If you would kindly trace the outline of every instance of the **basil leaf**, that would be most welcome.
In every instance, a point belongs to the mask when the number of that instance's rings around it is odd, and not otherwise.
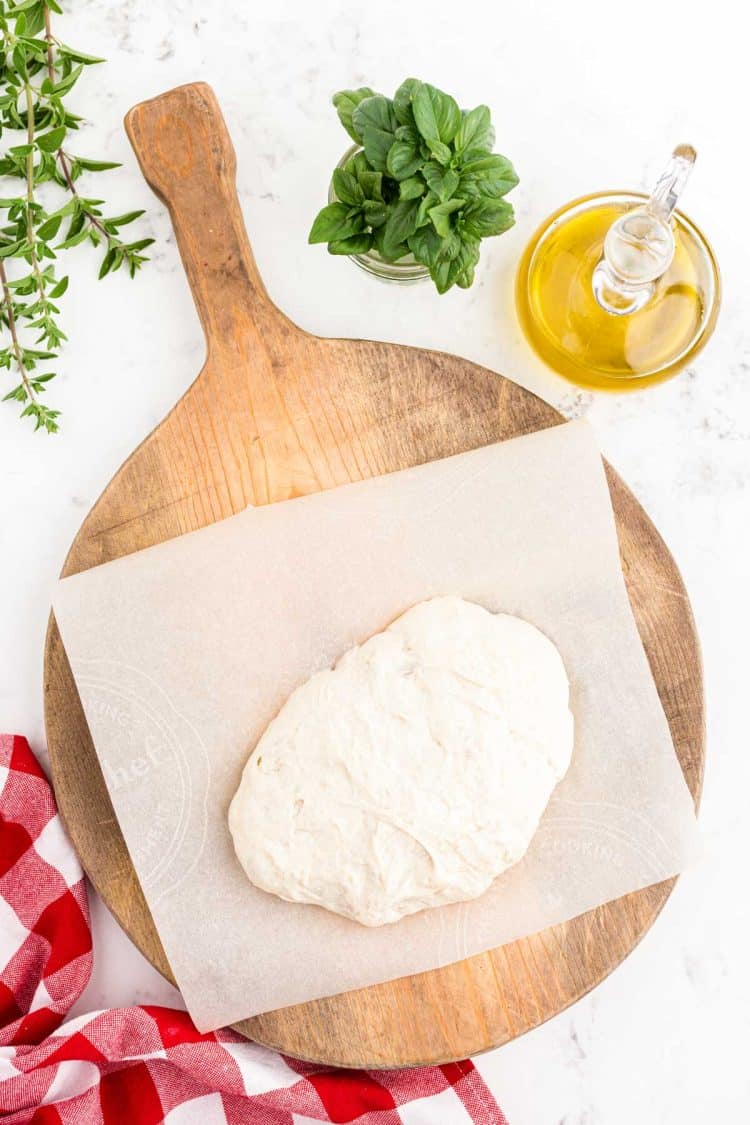
[[[430,222],[429,212],[439,201],[435,193],[428,191],[428,193],[422,198],[417,215],[417,228],[424,226]]]
[[[372,127],[367,127],[364,132],[363,140],[365,153],[369,163],[374,170],[384,173],[387,169],[387,160],[388,154],[394,142],[394,134]]]
[[[366,172],[370,171],[369,165],[365,154],[361,149],[350,157],[344,166],[344,169],[353,175],[360,181],[362,175]]]
[[[437,256],[437,262],[453,261],[459,254],[462,244],[462,236],[455,230],[449,230],[448,234],[440,239],[440,247]]]
[[[466,206],[463,216],[463,228],[466,233],[478,239],[484,237],[498,235],[509,229],[515,223],[512,205],[503,199],[477,199],[469,202]]]
[[[431,267],[437,264],[441,246],[441,239],[432,226],[428,226],[418,230],[409,237],[408,245],[415,258],[422,264]]]
[[[461,114],[458,106],[453,98],[427,83],[420,83],[412,92],[412,106],[416,125],[421,135],[435,153],[433,144],[438,141],[445,145],[453,140],[461,121]]]
[[[431,269],[431,276],[439,294],[443,294],[451,287],[450,274],[452,264],[448,261],[438,261]]]
[[[485,180],[502,181],[508,184],[504,191],[509,191],[518,184],[518,177],[510,160],[500,154],[493,154],[483,153],[472,150],[465,154],[460,168],[461,176],[472,176]]]
[[[380,255],[383,259],[391,262],[396,261],[403,257],[409,253],[409,247],[406,242],[393,245],[385,243],[385,226],[381,226],[374,232],[373,247]]]
[[[387,156],[387,172],[398,181],[403,180],[413,176],[420,168],[423,162],[419,151],[408,140],[396,140],[391,147]]]
[[[323,208],[318,214],[309,233],[308,240],[309,244],[345,239],[362,231],[364,224],[363,216],[357,211],[353,212],[344,202],[335,202]]]
[[[459,184],[460,177],[458,173],[452,169],[446,169],[436,162],[430,161],[422,167],[422,174],[428,186],[438,197],[442,203],[452,196]]]
[[[356,130],[353,123],[353,111],[360,102],[367,98],[374,96],[374,91],[368,87],[362,87],[357,89],[340,91],[333,96],[332,100],[342,124],[353,141],[361,142],[361,136]]]
[[[355,108],[352,115],[353,125],[363,139],[366,130],[372,128],[394,134],[398,124],[391,100],[380,94],[364,98]]]
[[[399,185],[399,199],[414,199],[419,198],[426,192],[426,186],[424,180],[419,176],[413,176],[401,181]]]
[[[398,87],[393,99],[393,106],[396,117],[400,124],[406,126],[414,126],[414,116],[412,106],[412,97],[415,90],[421,84],[418,79],[408,78]]]
[[[461,243],[458,255],[451,261],[448,273],[448,280],[449,286],[455,283],[461,288],[468,288],[473,284],[475,268],[480,256],[479,241],[472,239],[464,239]]]
[[[431,208],[429,214],[435,229],[439,235],[443,238],[447,237],[452,229],[451,225],[450,216],[461,209],[466,201],[462,199],[452,199]]]
[[[399,125],[395,132],[396,139],[410,142],[415,149],[420,147],[422,139],[418,131],[414,125]]]
[[[383,202],[382,187],[382,172],[367,171],[360,174],[358,180],[364,194],[366,200],[370,200]]]
[[[365,202],[363,210],[365,220],[367,224],[374,228],[384,224],[388,216],[388,207],[382,202],[369,200]]]
[[[474,283],[475,269],[480,257],[479,243],[472,240],[468,242],[464,240],[457,258],[452,264],[452,271],[455,277],[455,283],[461,288],[467,289]]]
[[[431,141],[426,143],[430,153],[441,165],[448,165],[452,157],[452,153],[449,146],[440,141]]]
[[[490,109],[485,105],[481,105],[463,115],[453,143],[458,154],[470,149],[491,152],[495,139],[495,135],[491,124]]]
[[[347,238],[334,240],[329,243],[328,248],[329,253],[336,255],[343,255],[362,254],[367,252],[371,249],[373,240],[373,235],[367,232],[363,232],[351,236]]]
[[[338,199],[344,203],[351,205],[356,205],[362,203],[365,197],[364,192],[355,175],[338,167],[333,174],[333,185],[335,193]]]
[[[395,250],[401,243],[406,242],[416,229],[416,219],[419,203],[415,200],[399,200],[391,206],[387,220],[384,227],[383,242],[384,253],[391,258]]]

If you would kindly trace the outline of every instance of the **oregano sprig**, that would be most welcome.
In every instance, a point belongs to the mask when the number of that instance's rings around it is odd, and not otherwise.
[[[331,254],[362,254],[373,251],[389,263],[409,255],[427,267],[439,293],[444,293],[455,284],[466,289],[473,283],[481,239],[506,232],[514,223],[513,206],[503,198],[519,181],[509,159],[493,151],[495,136],[488,107],[481,105],[470,111],[461,110],[454,99],[430,84],[409,77],[390,99],[366,87],[338,92],[332,99],[343,127],[361,148],[332,176],[336,200],[320,210],[308,237],[310,243],[327,243]]]
[[[0,368],[14,372],[19,382],[2,398],[22,405],[21,416],[33,419],[35,429],[57,432],[59,413],[40,400],[55,372],[50,367],[67,337],[60,327],[58,301],[68,288],[69,276],[57,276],[58,252],[85,242],[103,250],[99,278],[125,265],[132,278],[146,260],[144,252],[154,239],[126,240],[120,231],[143,214],[141,209],[106,217],[102,201],[78,190],[80,176],[119,167],[117,163],[72,154],[67,143],[83,119],[66,108],[65,101],[86,67],[105,61],[64,44],[52,32],[52,14],[63,14],[59,0],[0,0],[0,135],[12,135],[0,158],[0,176],[11,180],[11,190],[0,202],[0,323],[7,334],[0,351]],[[56,188],[63,190],[63,202],[49,210],[47,202]]]

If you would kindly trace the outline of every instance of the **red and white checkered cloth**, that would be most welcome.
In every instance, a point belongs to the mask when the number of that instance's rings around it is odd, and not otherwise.
[[[413,1070],[367,1072],[329,1069],[286,1059],[227,1030],[200,1035],[184,1012],[156,1006],[129,1007],[88,1014],[61,1024],[88,981],[92,964],[92,947],[86,890],[81,868],[62,827],[48,783],[24,738],[0,735],[0,966],[0,1113],[6,1125],[154,1125],[163,1121],[173,1125],[311,1125],[321,1122],[367,1125],[507,1125],[506,1119],[471,1061]]]

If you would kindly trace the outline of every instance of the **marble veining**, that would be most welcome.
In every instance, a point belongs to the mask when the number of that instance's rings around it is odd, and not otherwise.
[[[0,684],[0,726],[27,734],[36,750],[44,754],[40,661],[52,585],[80,521],[120,463],[183,393],[201,366],[204,345],[166,212],[143,183],[120,122],[131,104],[183,82],[205,78],[218,93],[237,149],[239,193],[256,257],[271,296],[300,326],[323,335],[364,336],[424,345],[460,353],[518,380],[573,418],[585,416],[596,426],[603,450],[649,511],[683,570],[703,644],[708,706],[708,762],[701,820],[706,856],[680,883],[653,929],[622,966],[589,996],[541,1028],[479,1061],[513,1125],[697,1125],[707,1120],[741,1121],[750,1117],[750,1080],[746,1054],[750,1033],[750,898],[747,894],[749,756],[746,751],[747,638],[750,631],[750,326],[747,278],[750,237],[733,185],[749,181],[744,108],[731,84],[746,70],[745,49],[727,0],[716,0],[700,19],[640,0],[623,11],[588,0],[535,0],[515,5],[345,0],[289,0],[285,5],[210,4],[193,0],[79,0],[60,24],[61,38],[110,60],[86,74],[71,97],[72,107],[92,116],[71,148],[124,163],[90,187],[118,210],[147,206],[142,230],[157,237],[152,263],[133,284],[121,273],[97,283],[92,258],[81,248],[67,258],[73,279],[62,305],[70,341],[50,396],[64,413],[59,437],[34,436],[5,404],[0,410],[0,634],[5,656]],[[699,163],[684,198],[685,209],[712,239],[723,272],[724,302],[715,338],[687,372],[661,387],[618,397],[578,391],[546,371],[525,345],[511,305],[514,269],[527,238],[550,211],[579,194],[602,188],[648,188],[675,142],[695,143]],[[439,298],[429,287],[389,288],[305,241],[311,219],[325,199],[330,170],[348,143],[328,102],[335,88],[368,83],[390,92],[408,72],[448,87],[465,104],[490,103],[501,149],[513,158],[521,175],[515,229],[485,245],[475,287]],[[179,1004],[179,996],[149,967],[94,897],[95,971],[77,1010],[142,1001]],[[665,42],[664,65],[655,66],[653,51],[634,51],[628,30],[645,24],[651,43]],[[684,81],[674,72],[686,59],[692,71]]]

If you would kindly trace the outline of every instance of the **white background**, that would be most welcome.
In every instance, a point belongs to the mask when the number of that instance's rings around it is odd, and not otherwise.
[[[146,206],[142,229],[158,237],[152,262],[134,284],[120,274],[98,284],[93,256],[83,248],[68,254],[72,283],[63,303],[69,343],[48,398],[63,411],[60,436],[33,435],[7,403],[0,411],[0,728],[27,734],[36,752],[44,753],[40,664],[51,588],[76,528],[117,467],[182,394],[201,367],[203,343],[168,221],[141,178],[120,123],[129,105],[182,82],[204,78],[217,90],[237,149],[239,192],[258,265],[273,298],[300,326],[320,334],[371,337],[425,345],[463,354],[518,380],[573,416],[587,415],[596,427],[604,451],[641,499],[678,560],[691,596],[704,651],[708,708],[708,764],[701,820],[707,853],[700,867],[684,876],[651,933],[609,980],[571,1010],[480,1062],[512,1125],[610,1125],[745,1120],[750,1112],[750,1009],[748,856],[747,637],[750,630],[750,332],[746,319],[750,231],[742,190],[750,179],[746,152],[745,41],[729,2],[609,5],[583,0],[517,3],[375,2],[250,4],[185,0],[72,0],[57,25],[61,39],[110,60],[85,75],[70,100],[91,119],[72,148],[84,155],[124,161],[124,168],[90,181],[90,194],[104,194],[115,211]],[[664,386],[620,398],[578,392],[542,368],[521,338],[512,306],[512,275],[525,241],[545,215],[571,197],[600,188],[648,188],[676,142],[693,142],[700,155],[683,207],[711,237],[723,272],[724,302],[716,336],[691,369]],[[474,289],[438,298],[428,285],[404,289],[377,283],[347,263],[305,243],[309,223],[325,197],[330,170],[347,143],[328,100],[333,90],[365,83],[389,93],[410,73],[446,88],[464,105],[490,104],[501,150],[514,160],[522,181],[513,197],[519,221],[509,234],[486,244]],[[180,1002],[143,959],[95,900],[95,971],[78,1009],[145,1001]]]

